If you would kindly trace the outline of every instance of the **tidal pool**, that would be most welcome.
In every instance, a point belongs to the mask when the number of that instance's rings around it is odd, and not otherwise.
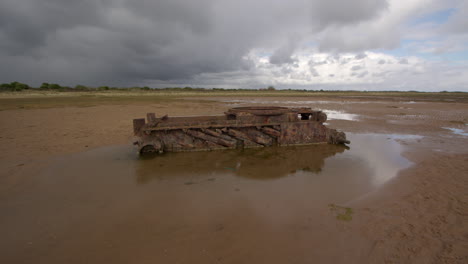
[[[468,132],[465,132],[465,130],[460,128],[442,127],[445,129],[449,130],[454,134],[464,136],[468,136]]]
[[[342,111],[328,110],[323,110],[327,115],[327,119],[330,120],[343,120],[354,121],[358,120],[359,115],[355,114],[347,113]]]
[[[320,145],[226,151],[180,153],[171,153],[149,157],[138,157],[130,146],[116,146],[100,148],[55,159],[45,170],[38,172],[27,186],[0,201],[2,216],[0,220],[1,232],[0,245],[3,250],[1,259],[3,263],[155,263],[206,263],[213,259],[225,259],[235,262],[247,259],[268,260],[267,256],[281,252],[283,257],[291,256],[292,252],[306,247],[313,235],[304,236],[302,242],[290,233],[290,227],[303,226],[311,232],[320,228],[320,224],[310,224],[323,216],[322,212],[330,204],[344,204],[375,190],[403,169],[410,166],[410,162],[401,156],[403,148],[396,140],[398,136],[371,134],[348,134],[351,144],[349,149],[342,146]],[[291,249],[283,245],[301,244]]]

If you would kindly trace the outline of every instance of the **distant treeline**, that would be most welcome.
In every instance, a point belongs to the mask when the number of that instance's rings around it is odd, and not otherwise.
[[[23,83],[17,82],[13,82],[11,83],[6,83],[0,84],[0,90],[3,91],[20,91],[32,88],[28,85]]]
[[[40,87],[32,87],[27,84],[22,83],[18,82],[14,82],[10,83],[6,83],[0,84],[0,91],[20,91],[28,89],[43,90],[67,91],[88,91],[103,90],[118,89],[122,88],[104,86],[96,87],[90,87],[82,85],[77,85],[74,87],[64,86],[54,83],[42,83]],[[139,88],[137,89],[145,89],[149,90],[149,87]]]
[[[28,89],[43,90],[66,91],[95,91],[118,90],[122,91],[142,90],[146,90],[148,91],[153,90],[158,91],[163,90],[186,91],[238,91],[236,90],[243,91],[248,90],[239,88],[238,89],[212,88],[207,88],[179,87],[153,88],[147,86],[141,87],[136,86],[134,87],[115,87],[105,86],[93,87],[82,85],[77,85],[73,87],[68,86],[64,86],[54,83],[44,83],[39,87],[32,87],[27,84],[22,83],[18,82],[13,82],[11,83],[4,83],[0,85],[0,91],[20,91]],[[262,90],[273,91],[277,90],[272,86],[266,88],[254,89],[247,89],[250,90]]]
[[[241,90],[245,91],[247,89],[240,89],[210,88],[206,88],[178,87],[156,88],[151,88],[147,86],[141,87],[115,87],[105,86],[93,87],[82,85],[77,85],[73,87],[68,86],[64,86],[54,83],[42,83],[40,87],[32,87],[27,84],[22,83],[18,82],[13,82],[7,83],[0,84],[0,91],[20,91],[29,89],[40,90],[68,91],[90,91],[123,90],[148,90],[146,91],[153,90],[171,90],[180,91],[178,90],[187,91],[210,91]],[[256,89],[257,90],[267,90],[272,91],[277,90],[272,86],[266,88]]]
[[[334,90],[312,89],[282,89],[278,90],[273,86],[269,86],[265,88],[254,89],[236,88],[216,88],[182,87],[151,88],[147,86],[141,87],[115,87],[105,86],[93,87],[82,85],[77,85],[73,87],[60,85],[55,83],[42,83],[40,87],[32,87],[27,84],[16,82],[12,82],[10,83],[6,83],[0,84],[0,91],[17,91],[28,90],[55,91],[65,92],[82,91],[107,91],[111,90],[122,91],[187,91],[203,92],[224,91],[241,91],[245,92],[252,91],[268,91],[285,92],[289,91],[300,92],[337,92],[341,93],[352,92],[367,92],[367,91],[345,90]],[[389,91],[368,91],[373,93],[400,92],[404,91]],[[423,92],[410,90],[405,92],[418,93],[425,93]],[[447,91],[441,91],[441,93],[451,93]],[[460,91],[456,91],[453,93],[460,93]]]

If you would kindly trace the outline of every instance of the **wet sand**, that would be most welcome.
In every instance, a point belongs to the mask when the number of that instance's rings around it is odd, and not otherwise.
[[[248,263],[253,262],[294,263],[468,263],[468,151],[468,138],[462,134],[456,134],[447,128],[462,129],[465,133],[468,116],[468,104],[455,102],[414,102],[410,99],[402,100],[337,99],[271,98],[244,98],[215,98],[219,102],[199,103],[181,101],[140,105],[108,105],[104,106],[0,111],[0,166],[0,196],[1,228],[0,249],[0,262],[5,263],[130,263]],[[249,185],[230,188],[233,180],[185,179],[174,179],[173,188],[165,188],[145,172],[158,169],[140,168],[140,178],[119,177],[117,172],[113,182],[101,177],[83,184],[70,172],[79,170],[69,164],[58,172],[57,164],[68,164],[66,158],[105,146],[129,144],[132,137],[131,119],[145,116],[145,112],[154,112],[158,115],[204,115],[221,113],[230,107],[265,103],[288,106],[299,105],[354,115],[353,118],[328,120],[329,126],[357,134],[385,134],[387,140],[398,142],[405,150],[403,157],[414,164],[377,188],[371,188],[358,196],[338,201],[336,207],[316,206],[293,199],[294,217],[286,221],[279,215],[288,215],[288,193],[282,195],[278,189],[274,205],[268,209],[248,206],[248,202],[228,202],[247,189]],[[123,197],[114,196],[121,191],[140,182],[150,182],[130,193],[120,192]],[[192,192],[173,200],[175,190],[188,188]],[[341,220],[336,217],[346,213],[346,208],[352,208],[352,220]],[[218,205],[204,212],[196,203]],[[104,186],[114,192],[96,192]],[[21,211],[33,203],[41,206]],[[417,136],[391,138],[396,134]],[[207,185],[211,190],[200,197]],[[188,200],[196,204],[187,209]],[[74,185],[73,193],[65,187]],[[298,176],[280,179],[302,179]],[[180,212],[174,208],[186,208]],[[50,193],[56,187],[59,191]]]

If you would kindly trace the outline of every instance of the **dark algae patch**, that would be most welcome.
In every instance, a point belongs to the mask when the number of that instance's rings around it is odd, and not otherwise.
[[[334,204],[328,204],[330,211],[336,215],[336,219],[338,220],[345,221],[351,221],[353,213],[354,213],[352,208],[348,207],[341,206]]]

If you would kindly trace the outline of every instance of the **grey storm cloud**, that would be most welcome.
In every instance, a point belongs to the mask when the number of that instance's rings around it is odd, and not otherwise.
[[[292,63],[295,61],[292,57],[292,56],[294,52],[297,47],[297,39],[299,38],[295,37],[297,38],[289,38],[286,44],[282,46],[273,53],[270,58],[270,63],[279,65],[283,64]]]
[[[308,65],[311,67],[323,65],[327,64],[327,60],[316,61],[312,59],[310,61],[309,59]]]
[[[361,0],[349,1],[327,0],[256,1],[246,0],[231,1],[223,0],[85,0],[78,1],[65,0],[1,0],[0,6],[0,82],[17,80],[37,84],[41,82],[58,82],[71,85],[80,83],[90,85],[129,85],[152,81],[179,83],[192,80],[196,75],[221,73],[231,71],[248,71],[253,64],[244,58],[252,49],[267,49],[275,51],[270,58],[272,64],[294,63],[292,56],[295,49],[303,44],[300,36],[314,34],[338,25],[358,23],[378,16],[387,6],[386,0]]]
[[[319,77],[320,75],[317,70],[313,67],[310,67],[309,69],[312,76],[315,77]]]
[[[361,54],[357,54],[355,57],[356,60],[361,60],[367,57],[368,56],[364,53],[359,53]]]
[[[403,58],[399,60],[399,64],[408,64],[409,63],[408,60],[409,59]]]

